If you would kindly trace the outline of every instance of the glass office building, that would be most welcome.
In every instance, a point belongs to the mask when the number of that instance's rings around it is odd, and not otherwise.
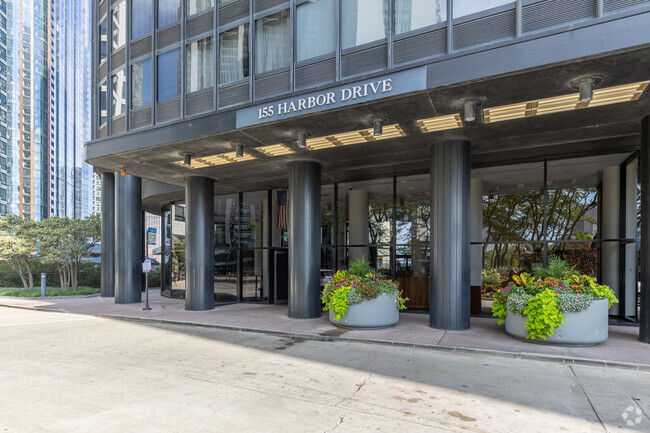
[[[30,1],[4,1],[0,2],[0,216],[15,214],[34,219],[42,219],[54,215],[73,217],[82,217],[92,213],[92,167],[83,159],[83,143],[90,138],[91,93],[90,32],[91,15],[90,2],[86,0]]]
[[[650,269],[637,255],[650,254],[650,218],[649,178],[650,76],[650,1],[604,0],[390,0],[102,0],[93,2],[93,136],[86,146],[86,159],[101,173],[104,232],[104,271],[103,294],[123,303],[140,301],[140,277],[136,264],[143,258],[143,210],[160,215],[162,294],[185,298],[187,310],[200,310],[231,302],[287,303],[290,317],[314,317],[320,314],[320,281],[358,257],[367,257],[376,268],[399,281],[413,309],[429,310],[431,326],[444,329],[468,328],[470,314],[489,314],[489,274],[502,278],[543,265],[556,256],[613,287],[622,303],[610,311],[612,319],[641,322],[640,339],[650,341],[648,288]]]

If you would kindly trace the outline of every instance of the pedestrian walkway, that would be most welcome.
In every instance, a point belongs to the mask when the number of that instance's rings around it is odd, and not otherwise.
[[[400,321],[396,326],[379,330],[348,330],[339,328],[330,323],[325,312],[318,319],[293,319],[288,317],[286,305],[235,304],[219,306],[209,311],[184,311],[184,300],[163,298],[158,290],[151,290],[150,295],[151,310],[143,311],[144,303],[120,305],[114,303],[113,298],[48,299],[38,298],[34,299],[0,298],[0,305],[135,320],[143,320],[199,326],[207,326],[251,332],[261,332],[298,338],[326,340],[335,339],[382,344],[403,345],[449,351],[475,353],[504,357],[534,359],[573,364],[582,364],[650,371],[650,345],[638,342],[638,328],[630,326],[610,326],[608,341],[591,347],[570,347],[536,344],[520,341],[506,334],[503,326],[498,326],[495,319],[472,317],[471,329],[462,331],[448,331],[433,329],[428,326],[429,314],[404,312],[400,314]]]

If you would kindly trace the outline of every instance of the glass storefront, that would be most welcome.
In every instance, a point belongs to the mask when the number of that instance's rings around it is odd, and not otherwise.
[[[631,310],[635,301],[636,272],[632,270],[637,257],[636,228],[636,160],[626,154],[491,167],[472,169],[471,222],[471,274],[472,297],[481,299],[473,314],[490,314],[492,294],[504,287],[513,275],[523,272],[531,273],[554,257],[561,257],[577,270],[617,288],[620,273],[609,276],[614,266],[620,267],[625,274],[620,280],[627,290]],[[398,281],[412,311],[429,309],[430,265],[430,174],[419,174],[355,182],[328,184],[321,186],[321,287],[338,269],[345,269],[355,258],[366,257],[377,270]],[[215,197],[215,303],[244,302],[283,303],[288,299],[288,223],[286,190],[263,190]],[[185,211],[184,202],[177,202],[165,213],[166,241],[169,246],[165,261],[165,294],[184,297]],[[617,203],[613,212],[607,197],[611,188],[620,191],[620,172],[628,173],[627,203]],[[621,217],[626,217],[626,233],[619,233]],[[619,250],[625,252],[623,265],[618,261]],[[620,205],[627,208],[625,215],[620,212]],[[614,226],[614,232],[607,232],[607,226]],[[610,185],[614,178],[618,183]]]

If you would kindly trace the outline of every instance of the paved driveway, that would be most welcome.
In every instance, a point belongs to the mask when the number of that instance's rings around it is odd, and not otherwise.
[[[294,340],[267,335],[176,325],[158,325],[87,316],[0,307],[0,432],[366,432],[473,431],[484,432],[580,432],[627,431],[650,432],[650,373],[522,360],[357,343]]]

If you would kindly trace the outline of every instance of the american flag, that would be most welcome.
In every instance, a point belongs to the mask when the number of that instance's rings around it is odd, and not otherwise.
[[[277,190],[277,222],[276,227],[281,228],[288,228],[288,197],[287,190]]]

